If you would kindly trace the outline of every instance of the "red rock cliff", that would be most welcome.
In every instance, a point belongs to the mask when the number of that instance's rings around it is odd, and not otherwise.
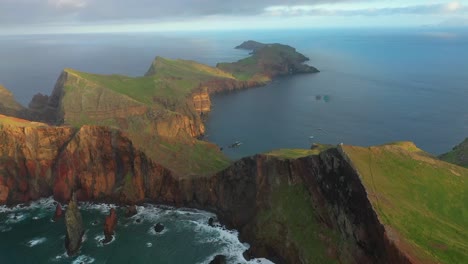
[[[75,190],[79,200],[108,201],[126,203],[136,203],[145,201],[198,208],[216,212],[224,223],[239,230],[242,238],[251,243],[253,255],[269,257],[280,263],[310,263],[305,256],[307,249],[291,233],[294,227],[282,218],[271,218],[280,224],[285,240],[281,243],[262,237],[262,214],[277,206],[274,199],[276,190],[287,190],[296,186],[305,190],[306,205],[297,211],[313,208],[314,216],[311,223],[316,224],[319,237],[326,244],[329,257],[344,263],[408,263],[407,257],[387,239],[384,228],[379,221],[369,201],[365,190],[356,172],[335,148],[319,155],[293,160],[284,160],[264,155],[259,155],[240,160],[227,169],[212,176],[194,176],[178,177],[168,170],[147,158],[145,154],[134,147],[131,141],[119,131],[103,127],[85,126],[78,130],[65,127],[17,127],[3,126],[0,130],[1,147],[0,188],[1,203],[13,204],[52,195],[61,202],[68,201]],[[319,230],[328,230],[340,239],[334,241],[324,233],[323,238]]]

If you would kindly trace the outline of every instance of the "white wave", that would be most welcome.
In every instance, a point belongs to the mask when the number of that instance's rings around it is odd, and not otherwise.
[[[95,259],[89,256],[83,255],[81,255],[77,257],[72,263],[73,264],[87,264],[92,263],[96,260]]]
[[[113,208],[114,208],[118,207],[114,204],[97,203],[87,202],[82,202],[84,203],[80,203],[80,209],[85,210],[94,210],[98,211],[102,214],[109,214],[110,209]]]
[[[68,257],[68,255],[66,251],[65,252],[59,255],[56,255],[53,259],[52,257],[52,261],[56,262],[66,258]]]
[[[7,220],[4,222],[7,224],[13,224],[18,223],[28,218],[29,214],[30,213],[22,212],[13,212],[9,214],[8,213]]]
[[[222,248],[207,258],[202,262],[203,264],[208,263],[217,255],[222,255],[226,256],[228,263],[251,263],[270,264],[274,263],[264,258],[254,259],[248,261],[244,258],[243,253],[250,248],[249,244],[240,242],[238,235],[238,231],[226,229],[224,226],[218,225],[212,226],[208,225],[207,219],[201,219],[198,221],[189,221],[189,223],[195,226],[195,230],[200,234],[198,241],[203,244],[206,243],[214,243],[220,246]],[[213,234],[208,237],[207,238],[206,234]]]
[[[257,259],[253,259],[249,261],[247,261],[247,263],[252,264],[274,264],[274,263],[267,259],[263,258],[255,258]]]
[[[112,236],[112,240],[109,242],[105,244],[103,242],[104,238],[105,240],[105,235],[103,234],[96,235],[94,239],[95,239],[96,242],[98,247],[102,247],[108,245],[112,243],[116,240],[117,234],[114,230],[114,235]]]
[[[38,237],[40,238],[35,238],[31,240],[28,243],[27,241],[27,246],[29,247],[33,247],[40,244],[44,243],[47,239],[44,237]]]
[[[56,201],[51,197],[47,197],[49,198],[42,198],[33,202],[26,204],[19,204],[15,206],[11,207],[5,206],[0,206],[0,213],[7,213],[20,211],[33,209],[44,208],[48,208],[55,209],[54,202]]]
[[[208,220],[212,218],[216,219],[216,215],[212,213],[195,209],[181,208],[176,209],[175,207],[146,204],[142,206],[137,206],[137,214],[130,218],[126,225],[141,224],[151,224],[147,234],[155,236],[159,236],[170,231],[166,224],[163,231],[159,233],[155,232],[154,225],[159,222],[164,223],[176,221],[179,223],[170,228],[185,229],[184,224],[195,230],[197,234],[195,239],[200,243],[207,243],[216,244],[220,249],[201,263],[208,263],[217,255],[225,255],[229,263],[251,263],[270,264],[271,262],[265,259],[255,259],[250,261],[246,261],[243,256],[243,252],[249,248],[249,245],[239,241],[238,232],[234,230],[229,230],[217,223],[213,226],[208,226]],[[47,198],[36,201],[26,206],[20,206],[10,207],[0,206],[0,213],[9,213],[6,224],[18,222],[30,217],[30,213],[24,211],[30,209],[42,209],[39,213],[34,212],[34,217],[38,219],[49,214],[47,211],[53,212],[55,209],[54,200],[51,198]],[[80,204],[80,210],[95,210],[104,215],[108,214],[111,208],[117,208],[118,206],[114,204],[101,204],[85,202]],[[81,255],[72,262],[75,263],[92,263],[96,260],[90,256]],[[104,246],[102,242],[105,235],[101,234],[94,237],[98,247]],[[0,232],[6,232],[12,229],[8,225],[0,226]],[[54,261],[63,261],[63,258],[67,258],[66,253],[55,257]],[[150,247],[154,245],[150,242],[147,242],[145,246]],[[111,242],[112,244],[116,239],[116,233]],[[137,219],[140,219],[140,223],[136,223]],[[98,224],[103,222],[98,220]],[[63,206],[64,210],[67,207]]]

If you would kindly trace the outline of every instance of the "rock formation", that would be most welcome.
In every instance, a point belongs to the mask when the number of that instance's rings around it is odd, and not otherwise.
[[[211,264],[226,264],[227,262],[226,257],[222,255],[217,255],[208,263]]]
[[[57,221],[59,219],[63,216],[63,212],[62,207],[60,203],[57,203],[55,212],[53,218],[54,221]]]
[[[158,223],[153,227],[156,233],[159,233],[163,231],[165,227],[164,226],[163,224],[159,223]]]
[[[163,204],[197,208],[215,212],[222,223],[239,231],[241,239],[251,243],[250,255],[269,258],[276,263],[306,263],[323,262],[360,263],[419,263],[428,260],[447,263],[463,263],[468,258],[464,247],[450,245],[464,245],[467,238],[463,236],[464,194],[468,170],[435,159],[408,143],[366,148],[346,146],[315,148],[311,150],[278,152],[247,157],[230,165],[214,145],[194,139],[204,134],[202,117],[211,107],[209,96],[214,93],[242,89],[265,84],[280,75],[317,72],[315,68],[302,64],[309,59],[287,45],[248,43],[254,50],[251,57],[234,63],[222,63],[215,68],[190,61],[156,58],[143,79],[114,75],[109,76],[85,73],[67,69],[62,73],[51,96],[36,96],[31,104],[31,111],[50,124],[63,124],[71,126],[55,127],[0,115],[0,204],[16,204],[52,195],[60,202],[71,201],[65,214],[67,251],[71,256],[78,251],[83,233],[82,223],[73,190],[80,200],[136,204],[146,201]],[[113,231],[115,211],[110,212],[107,232]],[[429,223],[417,218],[421,213],[431,216]],[[451,242],[439,234],[450,234]],[[156,233],[165,227],[155,226]]]
[[[77,254],[80,248],[82,242],[82,238],[84,234],[84,231],[82,217],[78,207],[75,194],[73,196],[68,205],[65,215],[66,234],[65,241],[65,246],[67,250],[68,255],[72,256]]]
[[[131,217],[137,214],[138,213],[136,205],[130,205],[125,208],[125,217]]]
[[[50,127],[43,125],[18,127],[5,125],[0,128],[0,156],[4,160],[0,165],[0,194],[3,203],[14,204],[52,195],[60,202],[70,200],[74,189],[79,199],[134,204],[146,201],[162,204],[197,208],[216,212],[221,222],[240,231],[241,238],[251,244],[251,253],[255,256],[267,257],[279,263],[311,263],[310,259],[337,260],[349,263],[396,263],[417,262],[418,253],[400,244],[407,238],[399,237],[398,243],[394,242],[396,231],[382,222],[382,212],[374,208],[385,208],[383,204],[376,204],[374,189],[365,174],[366,162],[358,173],[347,153],[355,149],[342,146],[326,150],[317,155],[302,157],[285,152],[296,158],[283,158],[280,151],[274,155],[259,155],[242,159],[221,172],[210,175],[180,176],[158,164],[132,145],[132,141],[119,131],[104,127],[87,126],[77,129],[66,127]],[[434,170],[433,164],[437,164],[435,179],[456,182],[462,181],[468,174],[466,169],[436,160],[418,150],[414,145],[400,144],[395,146],[383,146],[375,150],[418,162],[420,169],[425,164]],[[451,195],[460,192],[465,185],[461,182],[450,188]],[[457,205],[452,199],[444,205],[451,208]],[[410,182],[395,186],[396,190],[405,188]],[[410,206],[405,212],[409,218],[413,213]],[[76,238],[80,232],[75,230],[74,247],[76,251]],[[79,218],[67,210],[69,217]],[[307,154],[317,149],[298,152]],[[391,169],[398,172],[398,163]],[[358,153],[366,153],[366,149],[359,149]],[[401,175],[407,175],[413,171],[404,171]],[[433,249],[433,254],[445,254]],[[444,221],[455,221],[455,216]],[[442,223],[432,228],[443,228]],[[69,208],[77,207],[73,202]],[[384,199],[391,201],[392,196]],[[439,184],[438,189],[446,185]]]
[[[117,224],[117,215],[114,208],[111,208],[110,212],[108,216],[106,216],[104,223],[104,233],[105,237],[103,241],[101,241],[105,244],[108,243],[112,241],[114,235],[114,231]]]

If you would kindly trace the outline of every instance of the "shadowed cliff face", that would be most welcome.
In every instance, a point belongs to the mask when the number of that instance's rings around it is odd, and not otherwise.
[[[252,244],[251,254],[270,258],[280,263],[311,263],[311,257],[308,252],[314,249],[312,241],[321,245],[314,255],[328,261],[340,261],[346,263],[404,263],[408,260],[387,239],[384,230],[367,198],[366,192],[354,170],[335,148],[318,155],[292,160],[262,155],[242,159],[223,171],[211,176],[201,176],[179,177],[150,159],[135,147],[127,137],[118,131],[103,127],[85,126],[80,129],[48,127],[15,127],[4,125],[0,131],[3,143],[0,153],[3,161],[0,170],[0,196],[3,203],[13,204],[52,195],[58,200],[64,202],[69,200],[74,190],[79,200],[104,201],[122,203],[138,203],[144,201],[205,209],[216,212],[222,221],[229,226],[240,230],[241,237]],[[284,241],[277,241],[278,237],[268,237],[272,234],[279,234]],[[307,212],[301,219],[301,212]]]
[[[462,166],[468,168],[468,138],[465,139],[465,140],[456,146],[450,151],[439,156],[440,159],[448,162]]]

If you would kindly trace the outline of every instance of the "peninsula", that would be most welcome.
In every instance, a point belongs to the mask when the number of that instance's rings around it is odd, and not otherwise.
[[[27,109],[3,99],[0,120],[0,204],[16,204],[50,196],[62,203],[70,202],[73,192],[79,201],[112,202],[122,204],[136,204],[147,202],[208,210],[216,213],[223,224],[239,230],[240,238],[251,245],[245,256],[265,257],[277,263],[465,263],[468,259],[468,237],[466,197],[468,169],[437,159],[409,142],[399,142],[371,147],[317,145],[312,149],[283,149],[244,158],[234,162],[229,161],[214,144],[200,140],[204,133],[203,117],[211,108],[210,96],[215,93],[264,85],[279,75],[319,72],[314,68],[303,63],[308,59],[291,47],[279,44],[265,44],[249,41],[239,46],[253,51],[250,57],[233,63],[221,63],[213,67],[191,61],[156,58],[144,76],[135,78],[119,75],[99,75],[68,69],[64,70],[50,96],[36,95]]]

